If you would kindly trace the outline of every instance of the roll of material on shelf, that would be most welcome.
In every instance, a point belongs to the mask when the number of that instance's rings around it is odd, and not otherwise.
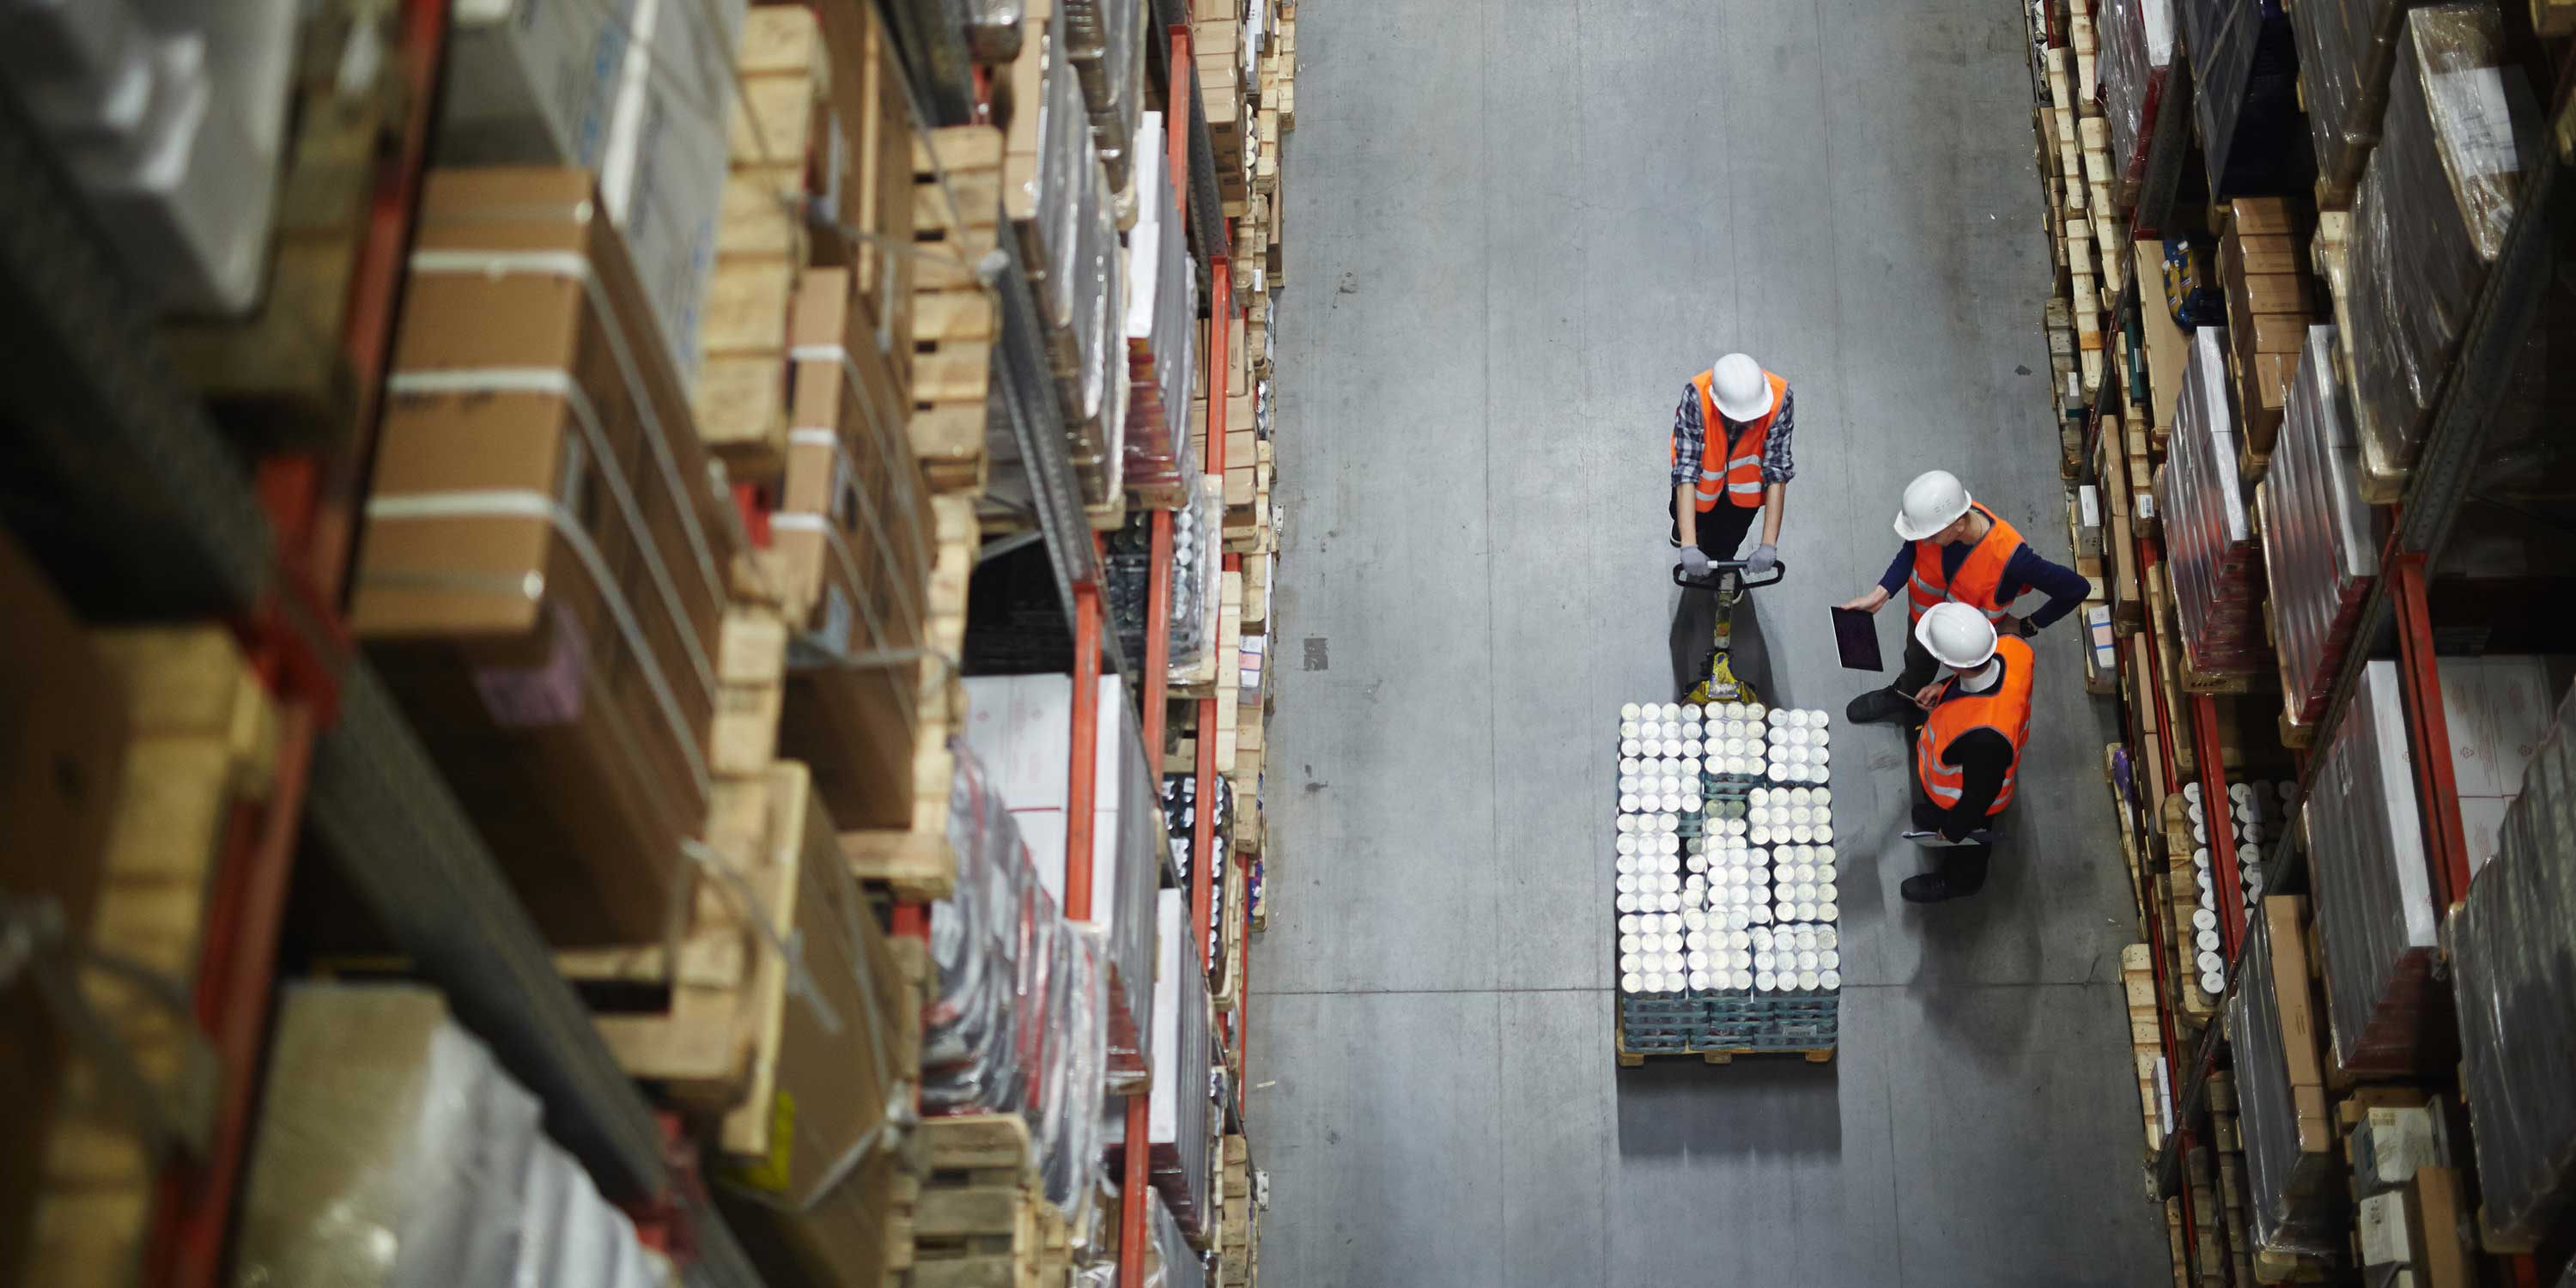
[[[2477,1142],[2477,1169],[2485,1203],[2481,1219],[2506,1245],[2538,1243],[2576,1188],[2576,1098],[2568,1095],[2567,1070],[2576,1066],[2576,865],[2568,861],[2576,850],[2576,689],[2557,704],[2556,726],[2533,752],[2518,798],[2506,812],[2496,856],[2478,876],[2450,926],[2462,1054],[2462,1084]]]

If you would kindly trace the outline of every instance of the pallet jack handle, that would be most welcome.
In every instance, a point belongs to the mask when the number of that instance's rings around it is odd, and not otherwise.
[[[1694,580],[1688,577],[1678,564],[1671,570],[1674,584],[1684,589],[1709,590],[1722,590],[1723,574],[1730,571],[1739,571],[1747,566],[1745,560],[1710,561],[1711,576],[1704,580]],[[1769,575],[1760,580],[1738,579],[1736,589],[1743,590],[1766,587],[1777,584],[1784,578],[1787,567],[1785,561],[1775,561]]]

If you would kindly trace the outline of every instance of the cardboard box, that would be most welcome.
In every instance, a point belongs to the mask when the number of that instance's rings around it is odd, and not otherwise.
[[[463,0],[455,11],[433,153],[440,166],[540,165],[577,167],[595,174],[612,222],[628,236],[631,259],[651,305],[665,349],[684,382],[695,376],[698,324],[713,271],[715,239],[728,162],[725,131],[733,95],[733,62],[748,0]]]
[[[349,619],[540,927],[557,945],[656,942],[667,932],[687,870],[678,843],[704,824],[717,643],[734,532],[727,503],[715,490],[676,378],[650,339],[649,314],[618,237],[599,214],[588,175],[570,168],[434,171],[426,185]]]
[[[921,1005],[843,860],[833,819],[811,792],[805,766],[781,761],[766,778],[766,807],[773,868],[794,867],[795,879],[783,892],[792,905],[769,910],[799,945],[807,984],[774,979],[761,1025],[772,1036],[771,1059],[757,1066],[751,1097],[723,1119],[724,1190],[757,1197],[727,1206],[735,1221],[767,1236],[744,1241],[804,1270],[798,1277],[773,1276],[772,1282],[876,1283],[883,1273],[890,1245],[887,1219],[894,1150],[876,1149],[854,1169],[843,1167],[851,1152],[883,1129],[898,1087],[915,1074]]]
[[[101,862],[121,776],[128,730],[126,696],[47,576],[7,532],[0,528],[0,605],[11,625],[0,639],[0,729],[7,732],[0,768],[0,887],[16,897],[49,901],[75,930],[90,926],[103,874]],[[66,1047],[63,1036],[30,987],[0,989],[0,1093],[18,1125],[11,1135],[20,1143],[0,1152],[0,1273],[14,1273],[27,1262],[35,1190],[41,1179]]]
[[[2492,858],[2505,812],[2519,793],[2530,759],[2552,728],[2552,715],[2567,686],[2570,664],[2564,657],[2493,656],[2445,658],[2439,662],[2444,715],[2472,874]]]

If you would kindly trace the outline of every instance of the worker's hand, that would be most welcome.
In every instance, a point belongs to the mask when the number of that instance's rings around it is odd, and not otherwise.
[[[1750,576],[1759,576],[1771,570],[1778,562],[1776,546],[1768,542],[1757,546],[1746,562],[1746,573]]]
[[[1842,609],[1874,613],[1886,604],[1890,597],[1884,586],[1873,586],[1867,593],[1839,605]]]
[[[1921,708],[1927,711],[1931,710],[1937,703],[1947,681],[1935,680],[1917,691],[1913,696],[1915,703]]]
[[[1679,551],[1679,566],[1688,577],[1695,580],[1707,577],[1710,567],[1710,560],[1706,552],[1695,545],[1683,545]]]
[[[2007,613],[1997,623],[1999,633],[2007,633],[2026,639],[2036,636],[2037,629],[2024,618]]]

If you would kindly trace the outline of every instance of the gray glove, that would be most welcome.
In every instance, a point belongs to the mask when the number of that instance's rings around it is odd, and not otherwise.
[[[1771,570],[1778,563],[1776,545],[1766,543],[1757,546],[1746,562],[1746,573],[1751,576],[1759,576]]]
[[[1679,565],[1687,577],[1697,580],[1706,577],[1709,571],[1710,561],[1706,552],[1695,545],[1686,545],[1679,548]]]

